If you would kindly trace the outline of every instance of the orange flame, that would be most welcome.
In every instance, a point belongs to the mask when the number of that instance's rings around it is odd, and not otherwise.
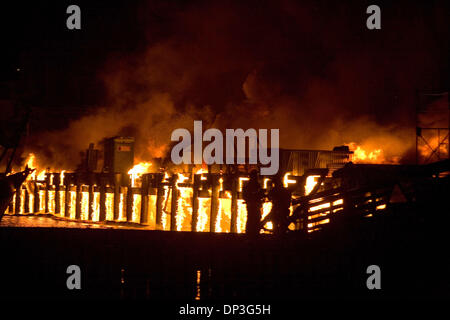
[[[133,168],[128,171],[129,176],[130,174],[131,182],[131,186],[134,187],[136,186],[136,180],[142,176],[142,174],[148,173],[150,168],[152,165],[151,163],[147,162],[141,162],[133,166]]]
[[[385,162],[385,159],[383,151],[381,148],[373,148],[363,147],[354,142],[350,142],[352,143],[346,144],[349,146],[350,150],[354,152],[353,157],[353,162],[356,163],[365,163],[380,164]]]

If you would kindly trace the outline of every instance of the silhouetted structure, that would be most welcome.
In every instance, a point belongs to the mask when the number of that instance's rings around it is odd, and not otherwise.
[[[259,233],[261,216],[262,201],[264,197],[264,192],[261,187],[258,181],[258,174],[256,170],[253,170],[250,174],[250,178],[248,182],[243,189],[243,197],[246,203],[247,207],[247,212],[246,233],[250,235],[256,235]]]
[[[263,227],[268,220],[272,221],[273,225],[273,230],[274,234],[282,234],[287,231],[288,223],[288,218],[290,211],[291,197],[291,193],[288,189],[283,186],[282,180],[280,176],[276,176],[274,180],[274,187],[269,191],[268,196],[269,200],[272,202],[272,207],[271,211],[263,221],[262,223]]]
[[[13,174],[0,179],[0,220],[1,220],[7,207],[8,207],[13,196],[16,191],[22,184],[26,179],[29,174],[34,170],[27,167],[24,171]]]

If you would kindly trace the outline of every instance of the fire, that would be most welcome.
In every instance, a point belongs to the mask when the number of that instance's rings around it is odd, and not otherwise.
[[[208,198],[202,198],[198,197],[199,204],[198,215],[196,229],[197,227],[197,231],[203,232],[207,232],[209,231],[208,224],[209,217],[208,213],[210,206],[211,200]]]
[[[366,147],[364,148],[354,142],[350,142],[352,143],[346,144],[349,146],[350,150],[354,152],[353,157],[353,162],[356,163],[370,163],[377,164],[384,163],[385,159],[383,151],[381,148],[368,148]]]
[[[65,171],[66,170],[62,170],[61,172],[60,179],[60,184],[61,186],[64,185]]]
[[[316,178],[320,176],[316,175],[311,175],[306,178],[305,185],[305,195],[307,195],[313,190],[317,183]]]
[[[291,172],[287,172],[284,176],[283,181],[284,187],[288,188],[290,183],[291,184],[296,183],[296,180],[290,179],[289,180],[289,175],[293,175],[292,174]]]
[[[168,209],[170,205],[169,189],[168,186],[164,186],[164,191],[163,206],[161,214],[161,222],[162,230],[168,230],[168,213],[170,209]],[[166,173],[165,176],[167,175]]]
[[[239,180],[239,192],[242,192],[243,188],[243,182],[245,181],[249,181],[249,178],[247,177],[240,177]]]
[[[179,193],[179,196],[177,200],[177,206],[176,225],[177,231],[181,231],[186,228],[186,224],[190,222],[185,218],[192,217],[192,207],[189,200],[191,199],[192,195],[192,189],[188,187],[182,187],[178,184],[183,183],[190,178],[189,177],[179,173],[177,182],[176,187]]]
[[[100,217],[100,193],[98,192],[94,192],[94,197],[92,203],[92,217],[93,221],[99,221]]]
[[[69,191],[69,209],[69,213],[70,219],[75,219],[76,217],[76,192],[74,191]]]
[[[88,220],[89,208],[89,194],[87,191],[83,191],[81,194],[81,220]]]
[[[34,195],[33,193],[29,193],[28,196],[29,196],[28,201],[28,211],[31,213],[35,212],[34,211]]]
[[[132,217],[132,221],[136,223],[138,223],[140,218],[141,212],[141,198],[142,198],[140,194],[133,194],[133,198]]]
[[[134,187],[136,186],[136,180],[142,176],[143,174],[148,173],[150,168],[152,165],[152,163],[146,162],[141,162],[133,166],[133,168],[128,171],[129,176],[130,174],[131,182],[131,186]]]
[[[219,204],[218,215],[216,221],[216,232],[230,232],[230,227],[229,225],[231,221],[231,194],[228,190],[223,192],[223,197],[219,199]]]
[[[38,195],[39,193],[39,212],[44,213],[45,211],[45,191],[43,190],[39,190]]]
[[[26,166],[31,169],[35,168],[35,155],[32,153],[30,153],[26,161]],[[36,178],[36,171],[33,171],[27,178],[27,180],[35,180]]]
[[[59,195],[60,213],[61,217],[64,217],[65,213],[65,191],[59,191]]]
[[[238,233],[242,233],[245,232],[247,218],[247,214],[246,205],[243,199],[238,199],[237,204],[238,209],[237,216],[237,231]]]
[[[48,212],[54,214],[55,212],[55,192],[54,190],[50,190],[49,192],[48,190]]]
[[[437,136],[427,139],[427,143],[419,145],[418,148],[421,157],[425,158],[426,159],[433,159],[431,160],[442,158],[447,158],[449,153],[448,146],[447,148],[448,139],[443,139]]]
[[[106,194],[106,201],[105,205],[106,209],[106,220],[110,221],[114,220],[114,194],[109,192],[107,193]]]

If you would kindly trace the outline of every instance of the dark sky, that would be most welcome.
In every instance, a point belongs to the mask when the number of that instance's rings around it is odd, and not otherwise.
[[[306,147],[327,147],[354,134],[354,140],[358,140],[360,133],[359,127],[380,128],[380,134],[411,127],[414,119],[415,95],[416,90],[447,91],[449,86],[449,1],[214,1],[35,1],[18,1],[2,7],[2,61],[1,81],[19,79],[16,88],[23,105],[32,106],[31,134],[38,136],[45,130],[63,130],[72,122],[103,108],[118,113],[129,110],[139,117],[143,109],[154,115],[146,125],[151,127],[164,121],[180,123],[178,114],[189,114],[194,119],[200,113],[209,124],[221,127],[262,127],[274,125],[298,135],[300,129],[309,132],[297,140]],[[80,5],[82,13],[82,30],[67,30],[65,10],[70,3]],[[382,14],[382,30],[366,29],[366,7],[371,4],[379,4]],[[167,95],[175,111],[159,122],[154,110],[161,95]],[[140,135],[146,133],[135,120],[117,124],[117,133]],[[109,122],[96,118],[85,122],[87,127]],[[346,134],[342,122],[356,123],[350,134]],[[283,141],[292,141],[292,135],[280,133]],[[322,130],[331,140],[323,144]],[[87,137],[96,140],[99,135]],[[298,145],[286,143],[290,147]]]

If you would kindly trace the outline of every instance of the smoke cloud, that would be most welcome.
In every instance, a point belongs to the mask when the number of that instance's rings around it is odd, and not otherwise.
[[[161,23],[150,20],[144,40],[147,44],[144,50],[108,56],[103,66],[96,74],[103,81],[106,91],[104,103],[87,116],[73,120],[67,129],[42,133],[31,138],[31,150],[56,167],[74,167],[79,159],[79,152],[87,148],[89,142],[100,143],[106,136],[127,135],[136,137],[136,153],[139,161],[168,155],[171,132],[177,128],[192,128],[194,120],[203,120],[204,126],[219,128],[280,128],[280,147],[296,149],[330,149],[338,145],[354,142],[366,148],[383,149],[385,159],[406,161],[415,140],[414,117],[416,90],[431,87],[438,83],[445,57],[440,54],[444,45],[439,38],[446,28],[443,13],[434,7],[408,3],[408,14],[401,14],[402,4],[391,4],[383,10],[382,30],[370,31],[365,28],[365,5],[344,5],[315,2],[278,1],[238,2],[199,1],[194,3],[165,6],[142,5],[142,10],[160,10]]]

